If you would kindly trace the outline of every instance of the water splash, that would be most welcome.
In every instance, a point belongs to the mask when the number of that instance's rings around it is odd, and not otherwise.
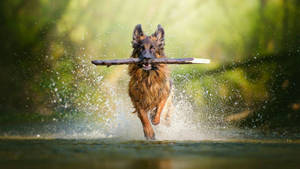
[[[73,84],[78,90],[74,93],[65,96],[64,91],[68,89],[63,86],[58,84],[61,82],[53,80],[50,86],[53,97],[52,103],[55,103],[57,110],[67,114],[60,119],[56,118],[51,122],[18,126],[7,130],[1,128],[0,133],[5,136],[11,136],[32,137],[40,139],[47,138],[80,139],[106,139],[129,140],[145,140],[141,123],[136,114],[133,114],[133,108],[127,93],[127,86],[129,78],[125,67],[121,67],[114,69],[110,69],[110,77],[104,78],[102,74],[96,72],[96,68],[89,65],[89,62],[82,62],[87,66],[82,66],[78,72],[74,74],[76,80],[81,82]],[[173,92],[173,104],[174,108],[171,114],[171,122],[170,126],[164,125],[163,120],[159,126],[154,126],[157,140],[173,140],[178,141],[191,140],[195,141],[204,140],[219,140],[264,137],[262,134],[252,130],[243,130],[214,125],[219,120],[212,116],[206,117],[201,115],[210,111],[209,107],[204,105],[195,109],[190,95],[180,86],[174,85]],[[83,84],[90,89],[85,91],[81,88]],[[189,81],[189,75],[184,77],[186,81]],[[62,80],[64,78],[55,78]],[[204,93],[209,94],[205,90]]]
[[[136,114],[131,113],[133,110],[128,94],[126,93],[127,89],[125,85],[119,86],[114,86],[111,84],[107,84],[109,86],[108,94],[111,97],[110,102],[107,102],[108,106],[114,107],[113,113],[100,121],[89,120],[89,113],[86,114],[86,119],[79,123],[78,122],[70,123],[68,127],[59,135],[65,138],[116,138],[124,140],[143,140],[144,138],[142,126]],[[208,128],[196,116],[198,115],[194,111],[192,104],[188,99],[188,96],[176,89],[175,86],[174,91],[175,95],[173,97],[173,108],[171,114],[170,125],[165,125],[163,119],[160,125],[156,126],[153,126],[155,131],[157,140],[200,140],[207,139],[207,133],[203,132]],[[82,103],[81,110],[84,107]]]
[[[61,119],[53,118],[53,124],[42,124],[46,130],[41,130],[39,126],[36,130],[31,129],[32,135],[41,137],[46,136],[57,138],[117,138],[127,140],[143,140],[144,136],[141,123],[135,114],[132,114],[133,108],[127,92],[128,90],[127,86],[129,79],[126,68],[121,66],[108,68],[100,68],[90,64],[90,61],[96,57],[84,54],[78,57],[78,62],[71,71],[74,80],[67,83],[63,72],[57,72],[53,73],[52,80],[48,87],[51,89],[52,101],[55,107],[55,111],[63,115]],[[171,126],[161,124],[157,126],[153,126],[158,140],[195,140],[216,139],[218,135],[223,135],[218,132],[225,126],[216,127],[215,123],[221,118],[220,114],[216,115],[212,115],[210,105],[203,105],[199,106],[195,109],[191,93],[186,91],[182,87],[189,82],[192,78],[190,74],[176,74],[173,78],[185,79],[179,86],[174,85],[173,90],[174,90],[173,101],[174,108],[171,114]],[[224,106],[219,102],[213,105],[214,109],[219,108],[217,111],[223,111]],[[211,98],[216,94],[205,90],[196,92],[201,92]]]
[[[75,110],[84,114],[79,121],[77,120],[69,122],[63,121],[61,125],[62,126],[53,136],[57,137],[72,138],[108,138],[115,137],[127,140],[130,139],[138,140],[144,138],[142,126],[135,113],[133,115],[133,108],[127,93],[128,78],[126,69],[122,68],[111,69],[110,76],[103,80],[103,76],[98,76],[96,68],[90,65],[90,63],[83,60],[75,73],[75,79],[81,79],[81,84],[88,84],[88,86],[91,91],[87,92],[80,96],[80,91],[63,100],[70,100],[67,102],[62,102],[60,97],[63,95],[55,84],[59,82],[52,82],[53,103],[56,103],[57,107],[64,108],[68,105]],[[154,127],[157,139],[162,140],[193,140],[202,139],[203,135],[199,129],[204,126],[194,119],[200,119],[196,117],[197,113],[194,112],[193,107],[188,98],[189,96],[184,92],[177,90],[175,85],[174,90],[173,103],[174,107],[171,113],[171,125],[167,126],[163,124]],[[96,97],[102,104],[97,103],[92,95],[96,93],[99,97]],[[80,84],[75,83],[74,86],[79,86]],[[106,100],[100,100],[106,96]],[[76,104],[70,102],[74,101],[76,100]],[[82,98],[80,99],[74,99],[78,97]]]

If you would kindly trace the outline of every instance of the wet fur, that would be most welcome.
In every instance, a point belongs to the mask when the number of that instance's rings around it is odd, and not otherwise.
[[[146,71],[141,68],[141,65],[134,64],[130,64],[128,68],[130,77],[129,88],[129,95],[130,97],[136,112],[137,112],[143,126],[145,137],[148,139],[155,139],[154,132],[148,118],[149,111],[153,111],[155,113],[152,117],[152,124],[157,125],[160,121],[160,114],[163,109],[170,94],[171,86],[169,76],[169,72],[167,64],[159,64],[153,65],[153,69],[149,71]],[[137,38],[135,36],[133,39],[133,51],[131,57],[136,58],[140,56],[141,46],[146,45],[151,42],[155,47],[155,57],[160,58],[165,57],[164,52],[164,41],[161,41],[160,37],[155,34],[148,36],[142,34],[142,35]]]
[[[169,76],[169,72],[167,66],[168,65],[157,65],[157,70],[153,70],[148,72],[146,72],[140,68],[136,65],[132,64],[134,65],[129,65],[129,73],[131,77],[129,84],[129,94],[131,98],[133,104],[136,110],[141,109],[145,110],[143,111],[148,111],[152,110],[157,107],[157,106],[162,100],[167,98],[169,95],[170,89]]]

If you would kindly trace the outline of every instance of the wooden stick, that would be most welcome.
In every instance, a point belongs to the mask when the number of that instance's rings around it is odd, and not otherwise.
[[[146,63],[169,64],[206,64],[210,63],[210,61],[209,59],[191,58],[158,58],[147,60],[143,60],[139,58],[129,58],[127,59],[106,60],[93,60],[92,63],[96,65],[105,65],[109,67],[109,66],[113,65],[132,64]]]

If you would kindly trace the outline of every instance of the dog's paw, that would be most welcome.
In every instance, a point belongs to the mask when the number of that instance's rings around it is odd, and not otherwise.
[[[144,134],[146,139],[149,140],[155,140],[155,134],[152,128],[151,129],[149,128],[144,128]]]
[[[145,136],[147,140],[155,140],[155,134],[153,132],[153,135],[149,136]]]
[[[158,125],[160,122],[160,115],[159,117],[156,113],[152,113],[150,114],[151,122],[153,125]]]
[[[155,116],[151,118],[151,121],[153,125],[158,125],[160,122],[160,117]]]

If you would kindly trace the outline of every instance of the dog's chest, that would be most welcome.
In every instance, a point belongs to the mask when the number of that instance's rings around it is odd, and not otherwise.
[[[136,102],[140,103],[142,107],[147,107],[151,108],[156,106],[160,102],[162,98],[167,97],[168,97],[170,89],[170,84],[169,80],[167,76],[153,72],[146,75],[137,77],[132,77],[130,81],[129,88],[129,93],[132,99]]]

